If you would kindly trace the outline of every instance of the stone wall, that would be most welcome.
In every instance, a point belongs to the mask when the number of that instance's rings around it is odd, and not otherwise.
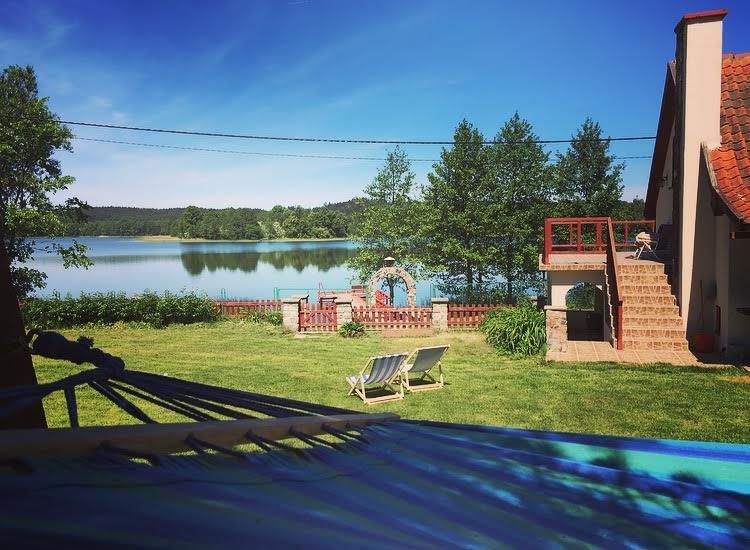
[[[449,298],[432,298],[432,328],[436,331],[440,332],[448,330],[448,308]]]
[[[567,314],[567,309],[553,306],[545,306],[546,331],[547,343],[549,351],[558,351],[563,352],[567,351],[568,339]]]

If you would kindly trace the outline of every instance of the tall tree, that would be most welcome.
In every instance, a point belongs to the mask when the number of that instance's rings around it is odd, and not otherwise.
[[[51,196],[68,188],[74,179],[62,175],[60,163],[53,155],[58,150],[70,150],[71,133],[48,108],[47,99],[38,97],[37,79],[31,67],[9,66],[0,74],[0,312],[0,387],[37,383],[30,356],[20,347],[25,332],[18,305],[19,298],[44,285],[45,274],[23,265],[36,252],[55,252],[61,255],[65,268],[72,265],[87,266],[85,247],[75,242],[67,247],[54,242],[38,246],[33,236],[58,236],[63,233],[65,217],[83,205],[75,199],[69,199],[63,206],[53,205]],[[40,401],[0,420],[0,428],[47,427]]]
[[[600,125],[588,117],[575,134],[567,151],[563,154],[558,154],[555,169],[555,179],[561,214],[567,216],[611,216],[621,200],[623,190],[621,174],[625,164],[618,164],[610,153],[610,140],[603,138]]]
[[[358,243],[357,253],[347,264],[356,271],[361,280],[367,280],[373,272],[382,267],[384,258],[391,256],[395,258],[400,265],[416,275],[419,266],[414,257],[414,238],[417,224],[418,204],[411,196],[414,189],[415,174],[411,171],[411,164],[405,152],[398,147],[387,154],[385,165],[379,169],[372,183],[365,188],[368,201],[355,226],[353,240]],[[395,296],[395,290],[401,281],[395,278],[387,278],[385,281],[392,304]]]
[[[428,176],[429,183],[424,190],[424,214],[422,226],[421,260],[437,277],[443,290],[454,295],[461,294],[467,299],[471,299],[483,291],[491,261],[487,246],[491,231],[491,188],[492,184],[489,148],[484,145],[483,135],[466,120],[462,120],[456,128],[453,146],[441,150],[441,160],[433,165],[433,170]]]
[[[491,151],[493,184],[490,192],[492,225],[487,240],[488,251],[492,258],[491,262],[495,273],[501,276],[505,284],[504,296],[507,303],[514,303],[517,296],[539,283],[538,255],[543,237],[543,220],[549,206],[552,191],[547,164],[549,156],[538,142],[530,123],[515,113],[503,126],[496,136]]]

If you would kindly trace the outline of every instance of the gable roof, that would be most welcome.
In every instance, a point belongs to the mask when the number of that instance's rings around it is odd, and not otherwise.
[[[675,61],[670,61],[667,66],[661,107],[649,178],[644,210],[644,214],[647,219],[654,219],[656,215],[656,205],[662,177],[663,168],[668,150],[671,133],[675,117],[675,98],[676,86]]]
[[[739,54],[728,54],[723,56],[722,68],[720,129],[721,133],[721,147],[710,151],[710,161],[715,177],[715,187],[718,194],[735,217],[742,222],[750,224],[750,154],[748,147],[750,140],[750,52]]]

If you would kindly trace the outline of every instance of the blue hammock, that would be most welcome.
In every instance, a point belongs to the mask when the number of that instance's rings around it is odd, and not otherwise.
[[[415,421],[394,420],[356,430],[327,429],[330,439],[292,431],[303,445],[296,448],[248,434],[254,450],[224,448],[194,438],[187,442],[196,452],[153,457],[103,445],[90,455],[65,458],[19,458],[0,461],[0,538],[7,547],[135,546],[146,547],[286,546],[329,547],[333,544],[363,547],[568,547],[705,547],[750,548],[750,445],[597,436]],[[36,351],[98,366],[52,384],[0,390],[0,415],[55,391],[65,391],[72,426],[77,424],[75,387],[87,383],[145,423],[154,422],[131,400],[136,398],[164,406],[193,420],[323,415],[327,418],[349,411],[125,370],[121,361],[91,347],[90,341],[74,343],[45,332]]]
[[[703,546],[750,548],[750,446],[742,445],[620,438],[419,422],[396,421],[368,427],[361,433],[366,442],[353,440],[338,447],[316,446],[297,454],[285,451],[251,452],[235,456],[208,454],[161,456],[158,466],[137,462],[103,451],[87,458],[27,460],[24,468],[0,474],[0,530],[7,545],[120,545],[204,547],[221,545],[330,547],[332,541],[345,546],[373,547],[522,546],[690,547]]]

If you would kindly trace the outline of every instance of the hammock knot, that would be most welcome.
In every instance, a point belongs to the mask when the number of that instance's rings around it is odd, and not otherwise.
[[[35,335],[32,346],[32,353],[52,359],[66,360],[78,364],[87,362],[108,371],[108,376],[112,377],[122,372],[126,366],[121,358],[108,354],[97,348],[93,348],[93,339],[82,336],[75,342],[67,339],[62,335],[53,331],[43,331],[36,329],[29,332],[28,340],[30,341]]]

